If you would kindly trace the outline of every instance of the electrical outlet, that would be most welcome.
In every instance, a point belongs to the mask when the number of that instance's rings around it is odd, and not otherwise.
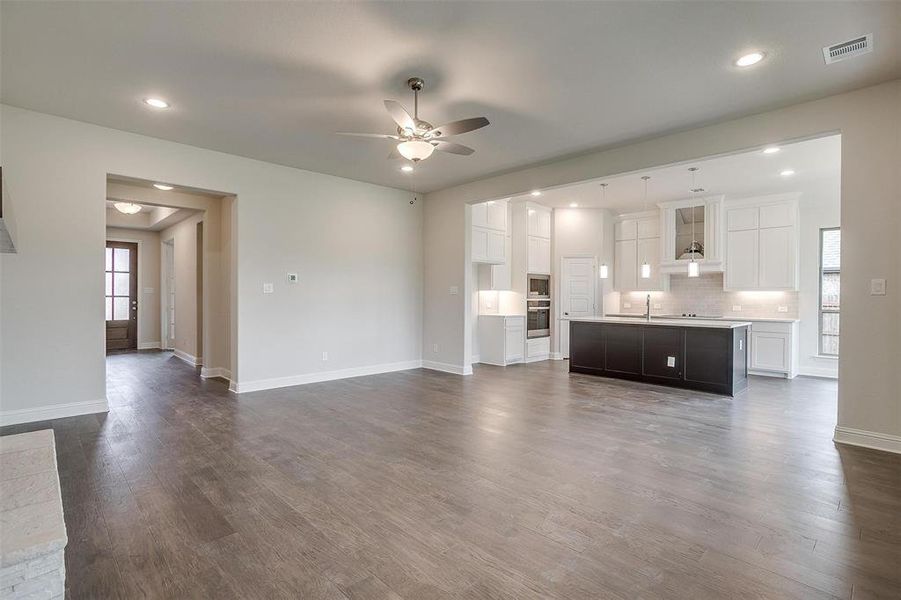
[[[662,307],[663,306],[659,303],[655,303],[654,305],[653,303],[653,308],[656,309],[661,309]]]
[[[882,296],[886,295],[886,279],[871,279],[870,286],[870,295],[877,296]]]
[[[439,347],[437,343],[435,344],[433,344],[433,352],[436,353],[439,351]]]
[[[735,312],[739,312],[742,310],[742,306],[740,305],[732,305],[732,311]]]
[[[299,282],[299,278],[297,273],[287,273],[286,280],[287,278],[287,283],[291,284],[295,284]]]
[[[787,313],[788,311],[788,307],[786,306],[778,306],[777,309],[778,312],[783,313]]]
[[[263,286],[263,293],[266,294],[272,294],[274,291],[274,287],[273,283],[264,283]]]
[[[327,351],[323,351],[322,354],[322,361],[327,361],[328,359],[328,353]]]
[[[623,304],[623,308],[627,308],[627,309],[632,307],[631,303],[627,302],[624,302]]]

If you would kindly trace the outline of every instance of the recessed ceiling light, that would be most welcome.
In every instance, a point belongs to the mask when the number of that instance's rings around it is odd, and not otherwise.
[[[154,183],[153,186],[154,187],[160,190],[165,191],[169,191],[173,189],[174,189],[173,186],[165,184],[159,183]]]
[[[780,152],[781,148],[776,146],[772,146],[764,148],[763,153],[764,154],[772,154]]]
[[[154,108],[161,109],[166,109],[170,107],[170,104],[164,100],[159,98],[144,98],[144,103]]]
[[[580,205],[577,204],[579,203],[573,202],[569,204],[570,209],[571,208],[576,208]]]
[[[412,172],[414,169],[414,167],[410,165],[405,165],[401,167],[400,170],[404,172]]]
[[[532,196],[536,197],[541,195],[541,191],[539,190],[533,190],[531,193]]]
[[[791,169],[786,169],[782,171],[781,171],[780,175],[784,177],[786,177],[791,176],[795,174],[795,171]]]
[[[763,60],[765,56],[764,53],[757,51],[743,55],[735,61],[735,65],[739,67],[748,67],[756,64]]]

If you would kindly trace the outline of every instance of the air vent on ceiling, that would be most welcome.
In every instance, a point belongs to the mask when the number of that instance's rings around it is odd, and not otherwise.
[[[823,53],[826,64],[830,64],[864,54],[871,52],[873,48],[873,34],[868,34],[853,39],[823,48]]]

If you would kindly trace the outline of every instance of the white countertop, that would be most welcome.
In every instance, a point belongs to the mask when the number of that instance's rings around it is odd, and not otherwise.
[[[567,320],[581,322],[592,322],[613,323],[635,325],[667,326],[732,329],[751,325],[749,321],[715,320],[709,320],[694,318],[681,318],[675,319],[653,318],[650,322],[643,318],[607,316],[609,317],[569,317]]]
[[[478,317],[481,318],[494,317],[498,318],[517,317],[523,318],[526,316],[522,314],[479,314]]]
[[[731,316],[727,315],[702,319],[695,317],[667,316],[655,315],[651,315],[652,320],[664,319],[673,320],[705,320],[754,322],[767,322],[790,323],[799,322],[799,319],[795,318],[763,317]],[[615,317],[644,318],[644,314],[634,313],[614,313],[607,316]]]

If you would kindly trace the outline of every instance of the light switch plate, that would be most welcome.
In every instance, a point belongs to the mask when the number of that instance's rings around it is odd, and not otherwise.
[[[326,351],[322,352],[322,361],[328,361],[328,353],[329,352]]]
[[[274,287],[273,283],[264,283],[263,286],[263,293],[266,294],[270,294],[274,292]]]
[[[871,279],[870,286],[870,295],[877,296],[882,296],[886,295],[886,280],[881,278],[879,279]]]
[[[299,277],[297,273],[287,273],[286,280],[287,278],[287,283],[291,284],[295,284],[299,282]]]
[[[455,285],[454,286],[450,286],[449,291],[450,295],[458,295],[459,293],[459,287]]]
[[[150,287],[145,287],[144,290],[144,294],[153,294],[154,292],[154,288]]]
[[[777,309],[778,312],[783,313],[787,313],[788,311],[788,307],[786,306],[778,306]]]
[[[671,356],[667,356],[667,367],[674,368],[675,366],[675,357]]]

